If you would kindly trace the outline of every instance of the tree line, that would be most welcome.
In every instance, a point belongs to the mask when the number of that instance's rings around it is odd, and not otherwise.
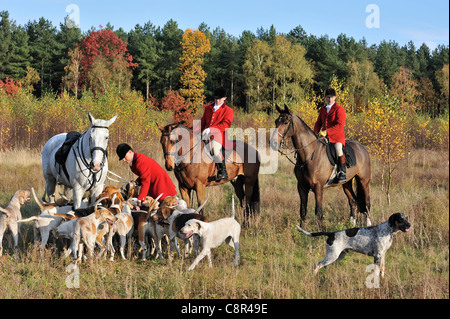
[[[417,49],[412,41],[403,47],[394,41],[383,41],[378,44],[369,45],[364,39],[358,41],[342,33],[335,39],[326,35],[318,36],[308,34],[300,25],[286,34],[278,33],[273,25],[268,29],[260,28],[255,32],[245,31],[237,38],[219,27],[213,30],[203,22],[197,29],[205,38],[196,48],[201,50],[193,50],[185,31],[180,29],[176,21],[170,19],[162,28],[148,21],[143,26],[138,24],[128,32],[110,25],[85,32],[62,23],[57,27],[43,17],[21,26],[11,19],[7,11],[1,11],[0,16],[0,80],[14,79],[36,96],[66,92],[80,97],[84,91],[103,92],[110,89],[139,91],[151,104],[158,104],[170,93],[181,92],[187,100],[199,102],[197,96],[191,96],[195,90],[206,100],[211,100],[214,89],[219,85],[227,88],[229,104],[239,107],[248,112],[258,110],[271,112],[276,103],[298,104],[312,96],[320,96],[335,77],[345,82],[354,113],[365,111],[371,98],[383,95],[387,90],[405,105],[412,104],[416,110],[435,116],[448,112],[449,88],[449,46],[439,45],[433,51],[424,43]],[[196,79],[195,89],[189,90],[191,84],[186,72],[201,74],[201,83]]]

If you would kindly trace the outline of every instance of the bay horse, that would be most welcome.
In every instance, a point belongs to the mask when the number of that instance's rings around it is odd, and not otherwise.
[[[297,188],[300,198],[300,226],[306,221],[308,194],[311,189],[315,196],[315,214],[321,229],[323,229],[323,215],[322,211],[323,191],[325,187],[333,187],[341,185],[347,197],[350,208],[350,221],[354,226],[356,222],[354,213],[356,208],[361,213],[365,215],[367,227],[371,225],[369,216],[370,208],[369,183],[371,179],[371,164],[369,154],[365,147],[358,142],[350,140],[346,141],[346,145],[350,145],[354,151],[356,162],[354,166],[347,168],[347,181],[342,184],[337,184],[330,180],[334,168],[329,161],[326,150],[326,145],[321,142],[317,134],[299,117],[291,112],[287,106],[283,110],[276,104],[276,108],[280,115],[275,121],[276,129],[271,138],[271,146],[279,151],[278,147],[284,144],[286,139],[291,138],[293,144],[296,157],[294,172],[297,179]],[[354,179],[356,182],[356,195],[352,185]]]
[[[97,197],[103,190],[104,184],[108,170],[107,149],[109,138],[109,126],[116,120],[117,115],[109,120],[95,119],[89,112],[88,115],[91,125],[88,130],[81,134],[77,133],[79,136],[70,148],[65,161],[65,169],[63,165],[56,162],[55,156],[58,151],[66,140],[67,133],[62,133],[54,136],[49,139],[44,146],[42,152],[42,164],[43,174],[46,184],[43,200],[47,194],[50,202],[54,202],[54,196],[56,184],[61,184],[73,190],[74,209],[80,208],[83,195],[86,191],[90,192],[91,198],[90,205],[93,206]]]
[[[206,187],[219,185],[230,181],[240,202],[242,208],[245,201],[245,219],[251,216],[255,213],[259,213],[260,205],[259,178],[260,159],[259,154],[255,148],[242,141],[234,141],[236,144],[233,150],[226,150],[226,167],[229,180],[224,180],[216,181],[215,176],[216,164],[209,153],[209,148],[205,146],[205,142],[201,138],[201,134],[194,134],[193,130],[185,126],[181,123],[169,124],[164,127],[158,126],[161,132],[161,137],[160,142],[164,153],[166,170],[174,172],[179,184],[179,189],[183,200],[190,206],[190,193],[194,189],[197,195],[197,201],[199,206],[204,202],[206,195]]]

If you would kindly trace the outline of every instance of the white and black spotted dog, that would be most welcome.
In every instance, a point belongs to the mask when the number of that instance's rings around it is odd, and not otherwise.
[[[395,213],[386,221],[380,225],[361,228],[355,228],[334,232],[324,232],[310,233],[297,226],[297,229],[304,234],[312,237],[321,236],[327,236],[326,249],[326,255],[324,259],[315,266],[314,275],[323,267],[328,266],[337,261],[343,259],[348,251],[356,251],[374,257],[374,262],[377,267],[376,274],[379,275],[381,269],[381,277],[384,277],[385,254],[392,244],[394,235],[397,231],[408,232],[411,226],[405,214],[401,213]]]

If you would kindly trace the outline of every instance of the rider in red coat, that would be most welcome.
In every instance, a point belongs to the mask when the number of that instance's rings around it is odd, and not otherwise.
[[[202,115],[200,126],[198,126],[194,129],[194,133],[200,130],[202,131],[202,140],[211,140],[211,147],[213,151],[214,159],[217,166],[217,173],[216,180],[219,181],[223,179],[228,181],[228,176],[225,163],[224,149],[229,149],[233,148],[232,142],[228,139],[226,130],[231,126],[233,119],[233,110],[225,104],[226,96],[226,90],[222,87],[215,90],[214,95],[215,103],[205,106],[203,117]]]
[[[142,201],[145,200],[145,196],[150,196],[153,198],[157,198],[162,192],[163,194],[158,201],[160,201],[169,196],[175,196],[177,192],[175,186],[166,171],[153,159],[145,155],[133,151],[131,147],[125,143],[123,143],[118,146],[116,150],[119,160],[122,160],[129,164],[132,172],[138,176],[136,184],[141,186],[140,192],[137,198]]]
[[[346,181],[346,160],[343,151],[343,146],[345,146],[345,134],[344,130],[346,115],[344,108],[336,103],[336,92],[333,88],[326,89],[325,97],[327,104],[320,109],[318,118],[313,130],[321,136],[328,136],[329,143],[334,143],[338,159],[338,171],[335,182],[342,183]]]

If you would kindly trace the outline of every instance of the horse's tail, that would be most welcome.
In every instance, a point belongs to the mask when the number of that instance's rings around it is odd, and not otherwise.
[[[261,212],[260,211],[260,196],[259,181],[259,177],[257,177],[255,182],[253,186],[253,190],[251,198],[251,208],[257,213]]]
[[[366,194],[367,190],[364,187],[359,176],[355,175],[356,187],[356,200],[358,207],[359,212],[364,213],[369,213],[370,207],[370,202],[366,202],[368,201],[368,194]]]

